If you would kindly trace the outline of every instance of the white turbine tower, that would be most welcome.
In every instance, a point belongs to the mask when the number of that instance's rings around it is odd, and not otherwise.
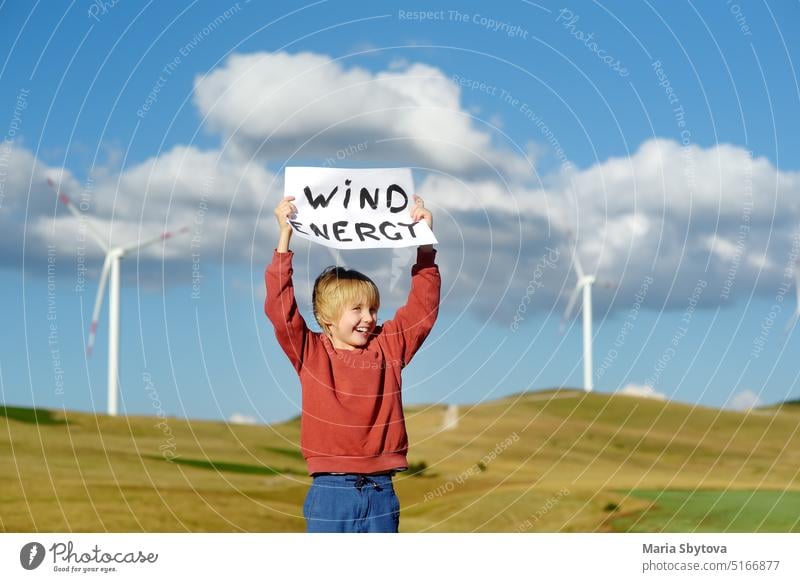
[[[441,430],[443,432],[457,428],[459,423],[459,408],[457,404],[449,404],[443,415],[443,420]]]
[[[585,392],[591,392],[593,388],[592,335],[592,309],[591,288],[596,280],[595,275],[585,275],[584,271],[579,260],[575,244],[572,252],[573,264],[578,280],[569,300],[563,318],[563,322],[569,318],[576,303],[578,294],[582,292],[583,332],[584,385]]]
[[[796,265],[795,270],[796,305],[795,311],[786,326],[784,332],[787,336],[800,318],[800,265]]]
[[[107,281],[110,275],[109,296],[109,332],[108,365],[108,414],[116,417],[118,410],[120,322],[120,262],[127,254],[188,231],[187,226],[174,233],[166,232],[142,242],[135,242],[124,246],[112,247],[104,240],[99,231],[95,228],[72,202],[67,195],[60,191],[52,179],[48,178],[48,184],[55,190],[59,199],[77,219],[85,221],[87,230],[106,254],[99,282],[87,344],[87,355],[91,356],[95,339],[100,311],[102,305]]]

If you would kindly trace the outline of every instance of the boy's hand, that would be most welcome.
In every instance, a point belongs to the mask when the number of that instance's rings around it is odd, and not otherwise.
[[[410,210],[412,218],[415,222],[424,219],[432,231],[432,214],[428,209],[424,207],[424,201],[414,193],[413,197],[415,204]]]
[[[275,209],[274,213],[278,222],[280,231],[290,231],[291,227],[287,220],[297,213],[297,209],[292,202],[295,198],[294,196],[287,196],[281,200]]]

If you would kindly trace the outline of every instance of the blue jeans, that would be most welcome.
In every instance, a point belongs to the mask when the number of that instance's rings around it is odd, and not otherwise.
[[[321,474],[315,476],[306,497],[303,509],[308,533],[333,533],[337,532],[366,533],[398,533],[400,505],[390,475],[363,475],[351,474],[341,475]]]

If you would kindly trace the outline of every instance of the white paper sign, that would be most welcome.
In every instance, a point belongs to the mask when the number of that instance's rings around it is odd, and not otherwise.
[[[325,246],[341,249],[394,248],[438,243],[425,220],[414,222],[411,217],[414,191],[411,171],[407,168],[369,169],[354,169],[307,167],[287,167],[285,171],[284,196],[294,196],[297,214],[288,221],[296,235]]]

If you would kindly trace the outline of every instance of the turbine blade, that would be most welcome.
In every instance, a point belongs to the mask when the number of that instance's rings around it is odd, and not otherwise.
[[[577,243],[573,249],[572,253],[573,257],[573,264],[577,275],[579,279],[584,277],[584,271],[578,257],[577,248]]]
[[[573,262],[573,266],[576,272],[579,280],[584,276],[584,272],[577,255],[577,241],[571,229],[566,229],[566,237],[571,247],[571,253]]]
[[[189,231],[189,227],[184,227],[176,231],[168,231],[145,241],[135,243],[122,247],[122,252],[127,253],[131,251],[138,250],[159,242],[166,240],[178,235],[183,234]]]
[[[800,317],[800,305],[788,322],[784,330],[784,334],[788,335],[797,322]]]
[[[575,288],[570,298],[564,313],[563,318],[564,321],[568,320],[571,315],[576,302],[582,288],[582,285],[578,284]]]
[[[340,266],[342,264],[340,255],[339,250],[332,247],[326,247],[330,253],[333,259],[336,266]]]
[[[87,357],[91,356],[96,335],[99,317],[103,302],[104,295],[110,267],[110,256],[106,255],[101,274],[97,293],[93,311],[92,318],[87,345]]]
[[[797,304],[797,310],[800,310],[800,264],[796,264],[795,267],[796,292]]]
[[[109,251],[109,246],[98,230],[94,226],[87,216],[82,213],[74,204],[71,200],[63,191],[59,190],[56,184],[51,178],[47,178],[47,181],[50,186],[56,193],[60,202],[64,204],[73,215],[80,220],[86,221],[85,222],[86,227],[90,234],[105,252]]]

